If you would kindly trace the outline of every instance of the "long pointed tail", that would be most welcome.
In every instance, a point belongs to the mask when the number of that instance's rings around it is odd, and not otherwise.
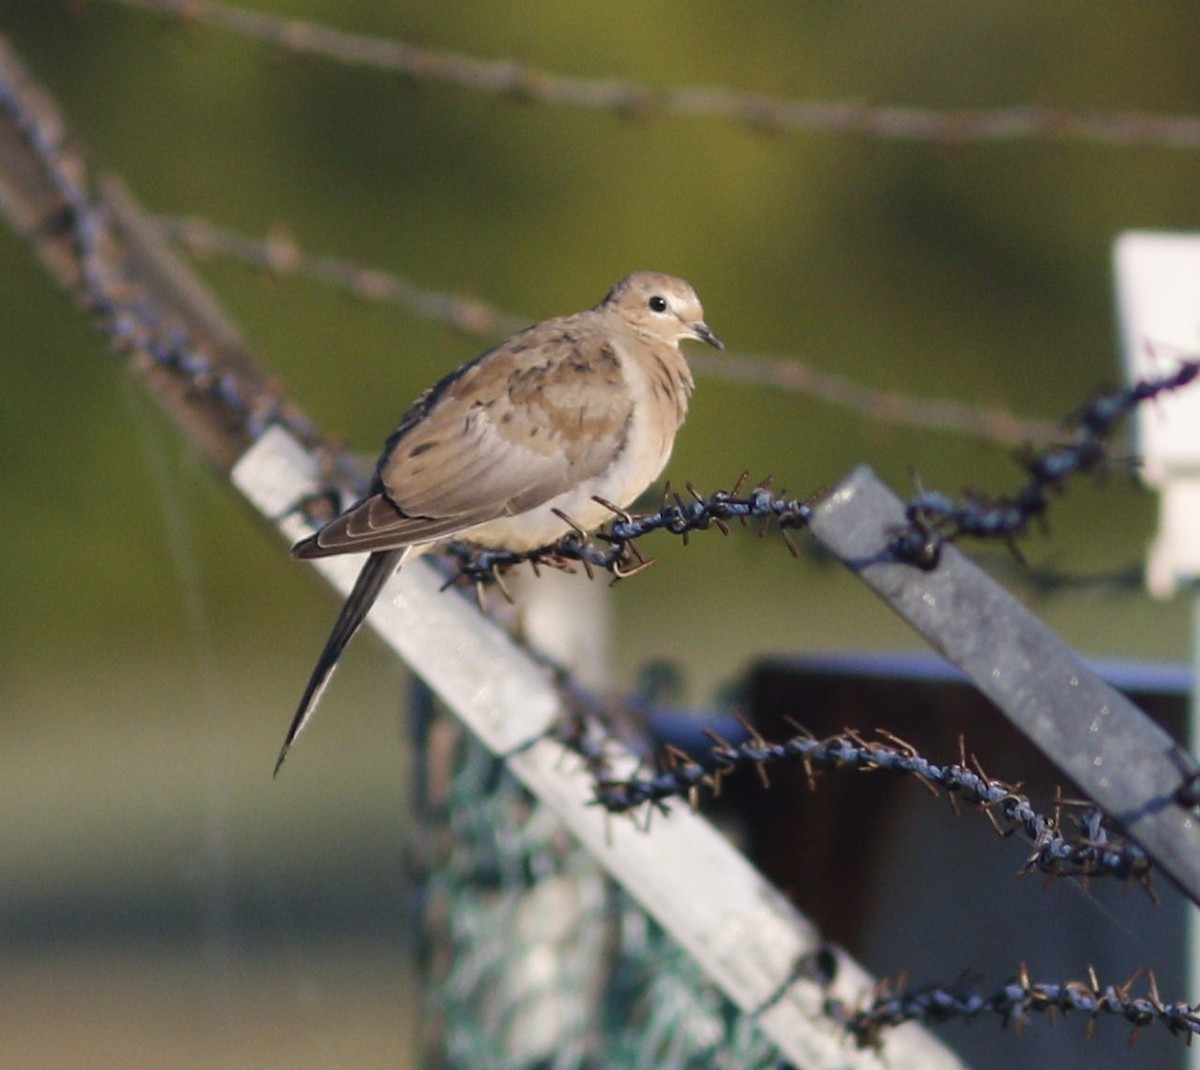
[[[314,668],[287,734],[275,765],[274,774],[277,775],[296,737],[308,721],[345,648],[362,623],[385,583],[404,560],[411,548],[372,552],[366,561],[351,592],[343,606],[327,641]]]

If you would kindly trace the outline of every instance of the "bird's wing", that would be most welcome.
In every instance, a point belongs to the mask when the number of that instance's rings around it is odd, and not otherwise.
[[[442,539],[496,519],[533,509],[607,469],[624,447],[633,404],[611,336],[595,313],[585,313],[533,326],[444,379],[419,400],[390,439],[377,471],[376,492],[294,549],[301,557],[397,547]]]

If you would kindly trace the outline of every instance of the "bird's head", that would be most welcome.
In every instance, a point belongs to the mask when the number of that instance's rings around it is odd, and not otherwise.
[[[725,346],[705,322],[702,305],[692,286],[684,280],[669,275],[652,272],[635,272],[616,284],[599,307],[603,310],[617,313],[638,333],[671,344],[690,339],[704,342],[718,349]]]

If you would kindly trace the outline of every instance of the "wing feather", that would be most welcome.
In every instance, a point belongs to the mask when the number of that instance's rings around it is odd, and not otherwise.
[[[393,548],[448,538],[490,521],[537,507],[604,471],[623,450],[633,405],[619,359],[594,311],[544,322],[516,336],[441,381],[417,401],[390,439],[379,465],[372,494],[293,549],[301,557]]]

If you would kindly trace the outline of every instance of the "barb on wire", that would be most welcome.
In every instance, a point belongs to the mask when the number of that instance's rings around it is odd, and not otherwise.
[[[563,522],[574,529],[553,546],[530,552],[482,549],[463,542],[452,542],[444,549],[459,567],[457,578],[477,585],[502,581],[503,571],[528,561],[536,570],[543,566],[570,570],[579,563],[591,578],[596,570],[609,572],[615,581],[630,577],[655,563],[641,554],[635,540],[660,529],[681,537],[686,545],[692,532],[715,527],[727,535],[730,521],[762,520],[761,533],[773,522],[779,529],[794,556],[799,552],[789,533],[807,526],[813,513],[810,501],[771,494],[769,477],[744,494],[742,490],[749,474],[743,472],[731,491],[721,490],[705,497],[691,484],[686,485],[691,501],[667,487],[661,508],[656,513],[635,515],[599,498],[594,499],[611,510],[615,519],[590,536],[562,513]]]
[[[155,224],[164,236],[197,256],[225,255],[275,274],[304,274],[367,300],[391,302],[460,332],[496,341],[531,323],[533,318],[508,313],[471,298],[425,289],[405,278],[341,259],[307,253],[286,230],[278,229],[265,239],[252,238],[202,219],[157,217]],[[877,423],[954,432],[1009,446],[1049,441],[1058,431],[1056,423],[1021,417],[1001,408],[975,405],[951,399],[921,398],[875,389],[838,374],[820,370],[794,357],[731,352],[716,359],[700,352],[688,356],[691,367],[698,375],[730,382],[764,386],[814,397]]]
[[[1132,1026],[1128,1042],[1131,1048],[1141,1030],[1153,1025],[1165,1026],[1172,1034],[1185,1036],[1187,1042],[1200,1031],[1200,1013],[1185,1001],[1164,1002],[1159,994],[1154,973],[1149,971],[1145,995],[1133,995],[1133,989],[1142,974],[1140,970],[1122,985],[1101,985],[1093,968],[1089,967],[1087,979],[1063,982],[1032,982],[1024,963],[1014,978],[991,995],[982,995],[966,984],[947,985],[933,984],[906,993],[902,982],[894,986],[883,980],[869,1005],[853,1011],[834,999],[826,1000],[826,1012],[841,1019],[860,1047],[880,1049],[885,1030],[910,1020],[935,1025],[960,1017],[969,1021],[987,1014],[999,1017],[1001,1025],[1020,1031],[1033,1013],[1048,1014],[1052,1019],[1069,1014],[1088,1018],[1087,1037],[1091,1038],[1101,1017],[1120,1018]]]
[[[741,769],[752,768],[763,778],[771,764],[802,765],[813,788],[817,773],[831,771],[883,772],[914,777],[936,794],[944,794],[957,811],[960,804],[986,815],[1002,836],[1020,831],[1034,847],[1022,870],[1060,877],[1111,877],[1140,884],[1150,893],[1151,862],[1142,849],[1113,831],[1104,814],[1090,803],[1071,803],[1058,798],[1054,817],[1039,813],[1017,787],[984,774],[977,761],[969,766],[965,753],[958,764],[936,764],[917,752],[913,747],[886,733],[882,741],[868,741],[852,730],[826,739],[817,739],[802,730],[783,742],[770,742],[751,730],[750,738],[734,745],[714,735],[711,750],[701,760],[671,750],[666,768],[656,774],[619,780],[598,777],[595,802],[611,813],[626,813],[647,805],[662,808],[667,800],[683,797],[696,806],[702,789],[716,793],[725,777]],[[1063,834],[1065,810],[1075,827],[1073,835]]]
[[[957,500],[939,491],[922,491],[906,505],[907,523],[893,532],[888,549],[895,558],[925,568],[936,568],[942,546],[964,537],[999,540],[1020,560],[1015,540],[1025,534],[1031,521],[1043,519],[1052,496],[1061,492],[1068,477],[1098,471],[1110,461],[1106,440],[1118,423],[1138,405],[1191,384],[1200,374],[1200,360],[1187,360],[1172,373],[1108,393],[1083,406],[1071,420],[1080,428],[1072,441],[1027,454],[1020,462],[1028,475],[1025,484],[1011,497],[990,498],[972,491]]]
[[[887,549],[894,558],[929,570],[937,565],[942,547],[966,537],[1000,541],[1021,564],[1025,563],[1016,543],[1034,520],[1044,520],[1052,496],[1062,492],[1068,477],[1100,471],[1110,460],[1107,437],[1136,406],[1192,384],[1200,375],[1200,360],[1188,360],[1168,374],[1107,393],[1081,407],[1070,419],[1079,428],[1071,442],[1054,444],[1038,451],[1027,449],[1019,460],[1027,475],[1026,483],[1011,497],[992,498],[970,491],[959,500],[939,491],[922,491],[906,504],[907,522],[891,532]],[[478,584],[498,580],[503,570],[523,561],[561,568],[579,562],[591,576],[593,569],[608,570],[617,580],[632,575],[653,563],[642,556],[633,540],[662,527],[682,536],[714,524],[724,531],[726,520],[759,517],[776,520],[794,556],[798,552],[787,531],[807,526],[812,515],[811,500],[781,499],[770,494],[766,480],[746,498],[738,498],[745,472],[732,492],[721,491],[704,500],[690,483],[688,489],[695,501],[687,502],[677,494],[656,513],[636,517],[611,505],[617,520],[590,538],[578,528],[550,549],[521,554],[501,551],[483,551],[461,543],[449,547],[465,578]]]
[[[218,27],[292,52],[399,73],[415,81],[442,83],[546,105],[592,109],[637,116],[658,114],[724,120],[759,130],[794,133],[819,132],[946,145],[1042,140],[1058,143],[1071,140],[1122,147],[1144,146],[1193,151],[1200,147],[1200,117],[1140,112],[1073,111],[1065,108],[1030,106],[957,110],[788,99],[724,87],[695,86],[661,89],[637,82],[613,78],[589,79],[554,74],[509,60],[484,60],[459,54],[418,48],[405,42],[338,31],[312,23],[290,20],[210,0],[115,0],[125,5]]]

